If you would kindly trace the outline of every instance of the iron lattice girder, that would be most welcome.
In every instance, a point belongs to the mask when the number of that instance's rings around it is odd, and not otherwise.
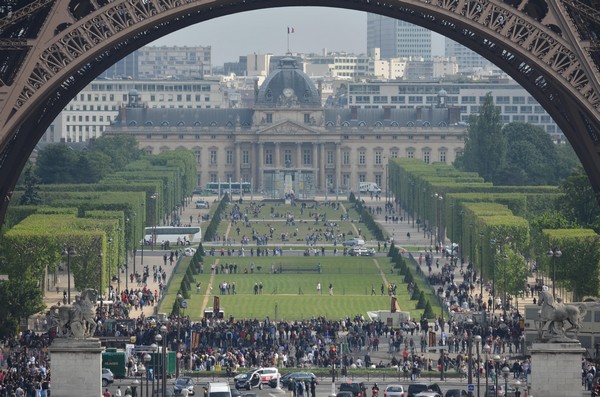
[[[359,0],[116,0],[51,1],[51,9],[41,15],[50,0],[37,0],[29,4],[31,17],[36,13],[38,37],[26,42],[5,41],[0,47],[0,74],[3,70],[3,61],[19,76],[13,81],[0,82],[0,136],[0,170],[7,164],[23,164],[24,160],[11,157],[15,146],[27,141],[20,134],[28,134],[38,139],[45,128],[71,97],[96,75],[125,54],[171,32],[198,22],[237,12],[270,7],[293,6],[329,6],[366,11],[403,19],[441,33],[462,43],[494,62],[517,80],[545,107],[572,142],[589,175],[594,171],[599,175],[592,182],[596,191],[600,191],[600,161],[595,145],[600,143],[600,84],[597,66],[579,41],[577,30],[582,24],[568,17],[568,12],[557,2],[548,3],[517,0],[514,5],[498,0],[393,0],[387,3]],[[4,180],[0,175],[0,197],[6,197],[17,176]],[[20,14],[11,24],[6,21],[5,31],[17,30],[24,17]],[[8,49],[24,48],[22,58],[15,60]],[[0,218],[5,208],[0,199]],[[32,125],[36,125],[38,131],[27,131]],[[541,3],[547,7],[536,8]],[[31,120],[35,116],[38,124]]]

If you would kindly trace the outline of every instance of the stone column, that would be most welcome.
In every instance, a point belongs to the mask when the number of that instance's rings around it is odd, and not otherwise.
[[[256,164],[255,162],[256,166],[257,183],[258,191],[260,191],[264,189],[263,181],[263,177],[264,155],[264,147],[262,142],[260,142],[256,145],[258,145],[258,158]]]
[[[342,167],[341,142],[337,142],[335,148],[336,148],[335,157],[335,162],[336,166],[335,171],[335,177],[334,184],[336,184],[335,189],[337,190],[341,186],[342,180],[342,175],[341,173]]]
[[[279,170],[281,167],[280,162],[281,164],[280,155],[280,143],[278,142],[275,143],[274,158],[273,163],[276,170]]]
[[[302,161],[302,143],[297,143],[296,147],[297,151],[295,162],[296,164],[296,168],[301,168],[303,164]]]
[[[241,150],[240,145],[242,145],[238,142],[235,142],[234,157],[234,161],[233,161],[235,169],[234,176],[234,177],[237,182],[241,182]]]
[[[326,143],[321,143],[320,145],[321,151],[321,155],[320,174],[321,172],[320,179],[320,184],[321,188],[325,194],[327,194],[326,190],[327,190],[326,168],[327,162]]]
[[[55,338],[49,349],[52,362],[52,395],[63,397],[81,397],[82,395],[97,396],[101,396],[103,391],[101,378],[102,376],[102,353],[104,350],[98,338]]]
[[[318,154],[317,147],[318,143],[313,143],[312,146],[312,163],[311,165],[313,170],[314,186],[317,190],[320,182],[319,180],[318,165]]]

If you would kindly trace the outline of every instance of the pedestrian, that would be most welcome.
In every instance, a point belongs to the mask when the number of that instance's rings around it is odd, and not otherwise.
[[[318,295],[322,295],[321,287],[321,283],[319,282],[318,282],[316,287],[317,293]]]
[[[115,397],[121,397],[122,395],[121,391],[120,386],[117,386],[117,389],[115,393]]]
[[[109,390],[110,389],[106,388],[103,394],[103,397],[112,397],[112,395]]]
[[[333,285],[331,282],[329,285],[329,295],[333,296]]]

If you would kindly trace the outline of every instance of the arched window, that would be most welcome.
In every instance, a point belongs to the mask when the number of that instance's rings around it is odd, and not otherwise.
[[[132,121],[128,123],[128,126],[133,126],[131,127],[137,126],[137,122],[136,121]]]

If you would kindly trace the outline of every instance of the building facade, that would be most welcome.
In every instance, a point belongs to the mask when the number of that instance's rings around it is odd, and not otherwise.
[[[367,53],[376,48],[381,48],[381,56],[383,59],[398,58],[410,58],[421,57],[428,61],[432,58],[432,31],[407,22],[400,20],[375,14],[367,13]]]
[[[375,182],[387,191],[387,159],[398,157],[420,158],[425,162],[453,162],[464,146],[465,127],[457,124],[460,119],[459,108],[443,106],[442,101],[432,106],[416,107],[409,109],[393,109],[389,107],[376,109],[342,108],[324,108],[321,104],[321,91],[301,69],[294,59],[281,59],[278,67],[255,92],[255,105],[250,109],[162,109],[148,107],[133,97],[105,133],[109,135],[127,134],[135,137],[143,150],[152,154],[183,148],[193,150],[197,159],[197,183],[201,188],[210,182],[229,181],[252,182],[254,191],[281,198],[287,181],[291,181],[294,190],[301,197],[327,192],[356,191],[360,182]]]

